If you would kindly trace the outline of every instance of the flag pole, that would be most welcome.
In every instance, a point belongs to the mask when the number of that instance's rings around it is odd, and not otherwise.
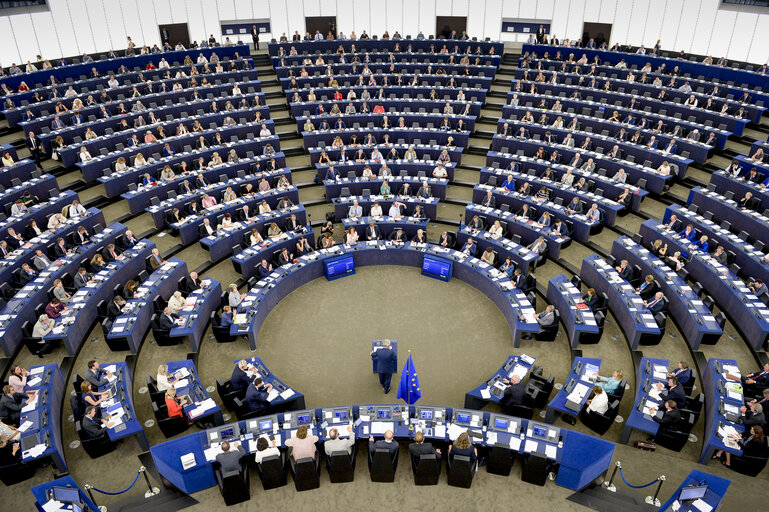
[[[410,382],[411,374],[410,376],[411,354],[411,350],[408,350],[407,369],[407,383],[408,387],[407,394],[407,405],[410,405],[410,391],[411,389]]]

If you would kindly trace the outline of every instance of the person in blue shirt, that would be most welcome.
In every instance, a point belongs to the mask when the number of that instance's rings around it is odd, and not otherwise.
[[[168,143],[166,143],[162,151],[162,156],[165,157],[173,156],[175,152],[173,150]]]
[[[620,384],[623,379],[623,371],[618,369],[613,372],[612,377],[605,377],[599,376],[595,384],[600,387],[608,394],[614,394],[618,389]]]
[[[687,362],[683,361],[679,361],[678,366],[674,371],[668,373],[668,377],[673,377],[677,378],[680,384],[684,385],[690,380],[691,376],[691,370],[689,367]]]
[[[704,253],[708,253],[708,238],[705,234],[699,238],[700,239],[693,243],[692,246],[693,248],[698,249]]]
[[[251,386],[248,386],[243,404],[249,412],[258,411],[264,411],[269,408],[269,403],[267,400],[268,394],[272,386],[269,384],[264,384],[261,378],[256,378]]]
[[[543,212],[542,216],[539,218],[538,223],[543,227],[548,228],[550,225],[551,221],[550,216],[548,212]]]
[[[513,192],[515,189],[515,182],[512,175],[508,175],[505,182],[502,183],[501,187],[505,189],[506,192]]]
[[[220,324],[222,327],[229,326],[233,324],[233,315],[232,308],[228,305],[223,306],[223,311],[221,315],[221,320]]]
[[[462,249],[462,252],[470,256],[475,256],[477,251],[477,247],[476,247],[473,239],[469,237],[465,245]]]
[[[688,224],[685,229],[678,233],[678,236],[686,239],[690,241],[690,242],[694,242],[694,241],[696,237],[696,232],[692,224]]]
[[[509,278],[513,277],[515,266],[510,257],[507,257],[504,262],[500,267],[499,270],[505,273]]]

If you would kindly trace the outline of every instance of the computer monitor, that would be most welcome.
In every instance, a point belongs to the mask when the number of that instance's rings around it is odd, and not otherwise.
[[[706,484],[701,486],[690,486],[682,488],[680,492],[678,497],[678,501],[691,501],[703,498],[707,491],[708,487]]]
[[[210,445],[237,438],[241,435],[239,424],[231,424],[209,429],[207,432],[207,437]]]
[[[538,436],[544,438],[546,438],[548,433],[548,429],[544,427],[534,426],[533,429],[533,435]]]
[[[471,419],[471,415],[468,413],[458,413],[456,418],[457,422],[466,423],[470,423]]]
[[[272,430],[273,426],[273,424],[272,420],[267,419],[269,420],[263,420],[259,421],[258,425],[260,431]]]
[[[498,418],[495,418],[494,427],[497,429],[502,429],[507,430],[509,425],[509,421],[505,419],[496,417]]]
[[[334,412],[334,418],[338,421],[342,422],[343,421],[348,421],[349,419],[348,411],[346,410],[338,410]]]
[[[80,497],[78,488],[65,487],[61,487],[55,486],[51,488],[51,497],[57,501],[67,504],[76,503],[80,503]]]
[[[307,425],[311,423],[312,419],[312,417],[310,413],[305,413],[307,414],[301,414],[297,415],[297,424],[301,426],[302,425]]]
[[[380,419],[391,419],[391,410],[389,409],[378,409],[377,412],[377,418]]]
[[[421,410],[420,413],[420,419],[425,420],[433,420],[433,411],[431,410]]]

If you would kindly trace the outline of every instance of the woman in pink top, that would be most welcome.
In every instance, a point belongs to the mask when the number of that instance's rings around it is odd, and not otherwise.
[[[202,199],[202,206],[205,208],[209,208],[217,204],[216,200],[214,197],[210,196],[207,194],[205,194]]]
[[[285,441],[285,446],[293,447],[292,455],[294,462],[304,458],[310,458],[315,459],[317,450],[315,445],[319,440],[318,436],[312,435],[308,436],[308,430],[306,426],[300,426],[296,433],[296,436]]]

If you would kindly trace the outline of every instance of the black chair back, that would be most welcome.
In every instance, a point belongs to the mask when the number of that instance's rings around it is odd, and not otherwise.
[[[385,449],[376,449],[373,454],[369,453],[369,465],[371,481],[378,482],[393,482],[397,465],[397,452],[394,460],[390,455],[389,450]]]
[[[273,455],[268,457],[263,458],[261,462],[257,464],[257,471],[261,480],[264,490],[267,490],[287,485],[287,478],[285,466],[281,455]]]
[[[218,487],[226,505],[229,506],[246,501],[250,500],[249,472],[245,458],[241,462],[241,466],[239,470],[231,470],[224,473],[217,466],[214,471]]]
[[[354,479],[354,454],[348,454],[345,450],[332,452],[326,459],[327,470],[329,475],[330,481],[334,483],[352,482]]]
[[[412,469],[414,477],[414,481],[415,485],[437,485],[440,477],[440,459],[437,459],[436,454],[423,454],[415,458],[412,459]]]
[[[320,484],[319,479],[319,467],[316,461],[308,457],[299,460],[292,464],[292,471],[294,478],[295,486],[297,491],[303,491],[318,488]]]
[[[544,486],[548,476],[548,464],[545,456],[532,453],[522,460],[522,481],[540,486]]]
[[[515,453],[511,451],[508,445],[497,443],[492,449],[487,460],[486,469],[488,473],[505,476],[509,476],[515,459]]]
[[[471,488],[473,478],[475,471],[475,463],[471,462],[470,458],[466,456],[456,455],[448,458],[447,467],[447,479],[450,486],[466,488]]]

